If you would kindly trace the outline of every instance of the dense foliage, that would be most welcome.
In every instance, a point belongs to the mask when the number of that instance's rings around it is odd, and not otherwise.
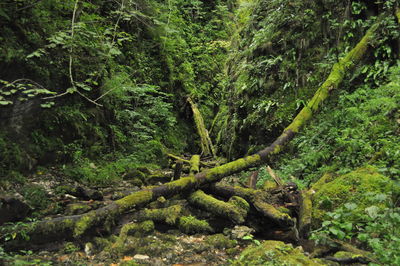
[[[122,1],[113,3],[98,1],[39,1],[29,5],[22,1],[9,0],[1,4],[1,51],[0,63],[1,75],[0,103],[2,107],[2,129],[0,133],[1,175],[9,175],[11,171],[31,170],[38,165],[75,163],[82,166],[82,170],[67,171],[72,176],[90,176],[90,160],[99,161],[101,157],[108,160],[122,158],[120,163],[114,163],[102,174],[96,170],[91,176],[100,176],[99,181],[113,172],[111,179],[121,174],[129,164],[152,163],[163,165],[161,155],[168,149],[179,152],[188,148],[196,151],[196,138],[189,138],[194,132],[190,113],[185,99],[188,95],[200,102],[208,121],[213,114],[213,109],[221,92],[220,85],[229,29],[227,25],[228,8],[223,1],[204,3],[200,1]]]

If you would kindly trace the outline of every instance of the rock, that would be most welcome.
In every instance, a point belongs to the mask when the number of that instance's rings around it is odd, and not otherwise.
[[[150,257],[146,255],[136,254],[133,258],[137,260],[146,260],[150,258]]]
[[[67,193],[81,199],[86,200],[103,200],[103,194],[97,190],[88,188],[85,188],[81,186],[77,186],[77,187],[66,190],[65,193]]]
[[[252,245],[248,247],[240,254],[239,259],[235,260],[231,265],[306,265],[313,266],[326,265],[321,260],[317,259],[312,259],[306,256],[301,248],[295,248],[291,245],[280,241],[276,241],[268,240],[270,241],[265,241],[260,245],[256,246]],[[268,264],[272,262],[274,264]]]
[[[92,207],[87,204],[83,203],[75,203],[67,205],[65,213],[67,215],[76,215],[85,213],[92,209]]]
[[[93,254],[94,248],[92,243],[88,242],[87,244],[86,242],[84,249],[86,256],[92,256]]]
[[[30,206],[29,206],[25,203],[23,197],[19,194],[17,193],[11,196],[9,195],[0,195],[0,225],[1,225],[7,222],[15,222],[23,219],[26,217],[30,214],[32,210]]]
[[[326,212],[331,212],[347,203],[351,202],[356,203],[356,208],[364,212],[364,209],[370,206],[371,195],[381,194],[400,193],[397,191],[392,191],[394,187],[390,179],[382,175],[373,166],[365,166],[367,167],[360,168],[347,174],[335,177],[323,178],[312,186],[312,190],[316,191],[312,198],[312,215],[313,227],[317,228],[322,220]]]
[[[250,235],[254,232],[254,229],[250,228],[246,226],[235,226],[230,233],[232,238],[235,239],[243,239],[243,237]]]

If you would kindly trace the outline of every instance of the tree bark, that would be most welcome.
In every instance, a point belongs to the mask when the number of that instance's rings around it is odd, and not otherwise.
[[[6,242],[10,245],[15,244],[27,244],[28,240],[23,237],[28,235],[32,241],[43,242],[47,242],[51,239],[60,239],[64,237],[72,236],[78,238],[97,226],[111,226],[118,217],[123,213],[135,208],[140,207],[151,202],[162,196],[167,198],[186,191],[193,191],[205,184],[218,181],[225,177],[249,168],[258,166],[267,161],[269,157],[282,151],[283,146],[289,142],[306,122],[309,120],[332,90],[338,88],[346,73],[353,69],[356,64],[360,62],[363,57],[366,53],[367,48],[375,42],[375,34],[380,23],[375,23],[367,32],[361,40],[347,55],[334,65],[332,71],[326,80],[316,92],[314,96],[306,106],[299,113],[292,122],[272,144],[259,152],[253,155],[242,158],[236,160],[214,168],[205,170],[193,176],[185,177],[178,180],[167,183],[163,185],[135,192],[104,207],[78,216],[69,216],[46,220],[31,224],[26,228],[21,228],[3,229],[2,234],[10,234],[24,230],[24,234],[17,234],[14,242],[12,241]],[[261,211],[266,211],[266,216],[274,219],[281,220],[279,216],[269,215],[270,206],[260,203],[255,207]],[[283,221],[291,221],[287,217]],[[209,153],[212,153],[211,148],[208,149]]]

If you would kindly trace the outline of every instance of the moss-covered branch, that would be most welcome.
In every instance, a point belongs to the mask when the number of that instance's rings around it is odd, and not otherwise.
[[[200,155],[193,155],[190,160],[190,175],[192,175],[197,174],[200,170]]]
[[[267,200],[272,197],[268,192],[260,190],[255,190],[247,188],[237,187],[224,186],[220,185],[211,185],[211,191],[216,194],[225,197],[239,196],[242,197],[252,204],[257,211],[262,215],[267,218],[274,223],[283,227],[289,226],[289,227],[293,225],[293,221],[289,215],[280,211],[271,204]]]
[[[204,193],[203,191],[199,190],[190,195],[189,200],[190,203],[200,207],[208,211],[209,212],[224,218],[227,218],[237,224],[242,224],[245,220],[246,217],[249,210],[249,206],[247,202],[243,199],[239,197],[235,196],[231,198],[228,202],[224,202]]]

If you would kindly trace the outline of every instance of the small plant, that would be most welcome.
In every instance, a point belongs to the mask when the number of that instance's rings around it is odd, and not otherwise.
[[[359,245],[365,248],[371,249],[377,256],[380,262],[384,264],[397,265],[400,263],[400,253],[398,249],[400,245],[400,208],[396,207],[395,200],[387,195],[381,194],[374,194],[370,193],[371,205],[364,209],[360,209],[356,203],[348,203],[341,207],[327,214],[327,219],[323,222],[321,227],[313,232],[311,238],[317,241],[317,243],[329,243],[330,238],[343,240],[354,241]]]

